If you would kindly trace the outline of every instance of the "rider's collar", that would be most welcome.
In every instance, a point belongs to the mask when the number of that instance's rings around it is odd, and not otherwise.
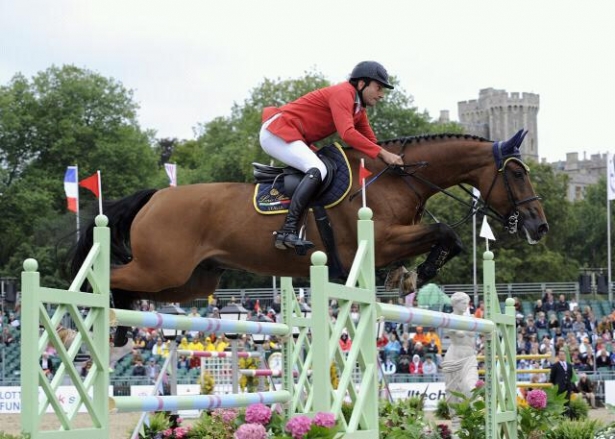
[[[361,111],[362,107],[360,95],[357,89],[355,93],[354,113],[354,114],[358,114]]]

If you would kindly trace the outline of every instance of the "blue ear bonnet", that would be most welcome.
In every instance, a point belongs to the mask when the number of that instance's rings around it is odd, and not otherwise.
[[[521,129],[511,138],[505,141],[497,141],[493,143],[493,153],[498,171],[502,169],[507,159],[514,158],[521,161],[520,147],[528,131]]]

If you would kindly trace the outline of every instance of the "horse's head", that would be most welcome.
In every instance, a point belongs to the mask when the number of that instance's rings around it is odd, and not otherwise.
[[[542,206],[529,178],[529,169],[521,159],[520,147],[527,131],[520,130],[511,139],[494,143],[493,148],[496,170],[490,182],[483,181],[481,191],[485,201],[496,213],[510,233],[515,233],[519,230],[524,230],[528,243],[535,244],[548,232],[549,228]],[[487,191],[483,188],[489,184]]]

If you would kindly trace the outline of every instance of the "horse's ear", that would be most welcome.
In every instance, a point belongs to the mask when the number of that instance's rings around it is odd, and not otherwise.
[[[502,143],[501,147],[502,153],[505,156],[513,155],[518,154],[518,151],[528,131],[523,129],[521,129],[512,137],[508,140]]]

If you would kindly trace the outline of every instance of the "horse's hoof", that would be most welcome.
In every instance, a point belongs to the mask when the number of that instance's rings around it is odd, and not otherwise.
[[[417,283],[418,275],[416,271],[412,271],[404,274],[403,279],[400,284],[399,293],[399,297],[405,297],[414,292],[417,291]]]

